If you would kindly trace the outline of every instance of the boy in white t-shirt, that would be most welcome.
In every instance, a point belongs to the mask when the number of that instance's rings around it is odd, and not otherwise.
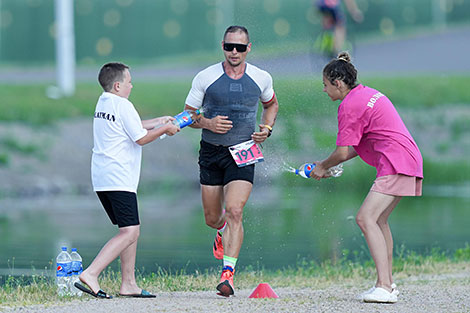
[[[97,103],[94,115],[93,131],[94,141],[91,170],[93,187],[113,224],[119,226],[119,233],[107,242],[90,265],[79,277],[83,284],[75,283],[75,287],[97,298],[112,298],[101,290],[98,281],[99,274],[115,259],[119,256],[121,260],[122,283],[120,289],[120,296],[147,298],[156,297],[149,292],[138,287],[135,278],[135,264],[137,241],[140,231],[140,225],[138,213],[136,193],[140,174],[142,146],[158,138],[163,134],[172,135],[179,131],[179,127],[170,122],[175,118],[167,116],[141,121],[138,113],[128,98],[132,88],[131,77],[128,66],[121,63],[107,63],[101,68],[98,79],[104,90]]]

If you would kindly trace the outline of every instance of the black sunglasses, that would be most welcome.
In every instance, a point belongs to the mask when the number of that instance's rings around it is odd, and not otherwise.
[[[233,51],[234,47],[238,52],[245,52],[247,49],[248,44],[244,44],[228,43],[224,43],[223,45],[223,49],[226,51]]]

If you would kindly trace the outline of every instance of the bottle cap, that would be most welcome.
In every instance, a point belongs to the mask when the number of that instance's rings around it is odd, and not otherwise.
[[[71,251],[74,252],[75,251],[76,253],[77,249],[78,248],[72,248]]]
[[[61,251],[67,251],[67,247],[63,246],[61,249],[63,250]]]

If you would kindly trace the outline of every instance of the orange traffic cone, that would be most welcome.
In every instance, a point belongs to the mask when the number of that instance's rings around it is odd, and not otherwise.
[[[250,298],[279,298],[278,296],[270,286],[268,283],[260,283],[254,290],[249,297]]]

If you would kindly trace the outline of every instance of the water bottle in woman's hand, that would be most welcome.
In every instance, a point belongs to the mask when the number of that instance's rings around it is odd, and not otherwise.
[[[313,170],[315,166],[315,164],[311,163],[305,163],[298,169],[294,169],[293,172],[297,175],[301,176],[305,178],[310,178],[311,176],[310,175]],[[330,168],[329,168],[327,172],[327,175],[333,177],[338,177],[342,175],[343,171],[343,167],[342,163],[338,165]]]

